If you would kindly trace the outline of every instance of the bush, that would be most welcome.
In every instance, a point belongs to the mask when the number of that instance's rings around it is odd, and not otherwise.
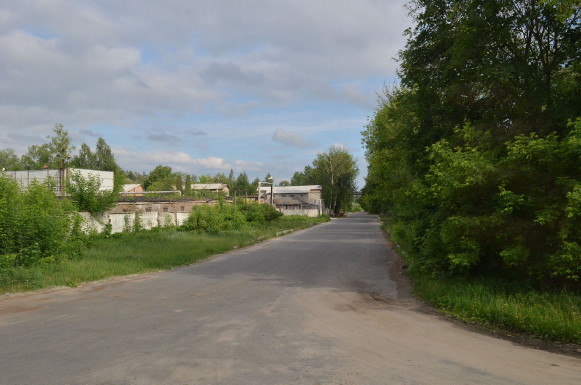
[[[71,231],[72,220],[67,210],[67,204],[58,200],[50,186],[46,184],[31,183],[26,190],[19,188],[18,184],[11,178],[0,175],[0,255],[13,255],[14,265],[29,265],[37,262],[55,260],[63,256],[66,245],[74,240],[76,236]]]
[[[75,206],[78,211],[86,211],[92,213],[104,212],[114,206],[118,198],[118,191],[100,191],[101,182],[98,176],[91,174],[85,179],[79,172],[73,172],[68,183],[67,190]]]
[[[199,230],[207,232],[215,232],[227,230],[236,230],[242,228],[248,223],[267,223],[283,215],[270,205],[250,202],[242,205],[228,205],[221,201],[219,205],[200,205],[193,208],[189,218],[182,226],[183,229],[193,231]]]
[[[266,204],[260,204],[256,202],[248,202],[241,206],[240,205],[240,209],[244,214],[247,221],[251,223],[262,223],[269,222],[282,216],[283,214],[276,210],[273,206]]]
[[[196,231],[215,232],[227,230],[234,230],[242,228],[246,222],[246,218],[242,212],[237,207],[221,203],[218,205],[202,205],[194,207],[189,217],[181,227],[190,231]]]

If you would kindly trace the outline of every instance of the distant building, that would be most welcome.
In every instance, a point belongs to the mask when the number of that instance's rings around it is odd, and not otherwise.
[[[15,179],[22,187],[27,188],[34,180],[38,183],[43,183],[52,180],[55,184],[55,192],[59,195],[65,195],[64,186],[71,175],[77,173],[86,179],[90,176],[95,176],[99,178],[101,183],[99,190],[102,191],[112,191],[114,184],[114,172],[110,171],[91,170],[85,169],[67,168],[65,169],[49,169],[37,170],[15,171],[4,171],[3,173]]]
[[[138,196],[143,196],[144,190],[141,184],[125,184],[122,186],[122,190],[121,194],[123,195]]]
[[[191,184],[191,190],[194,191],[202,191],[218,193],[223,193],[227,195],[229,194],[229,189],[227,185],[226,184],[216,183],[212,183],[210,184]]]
[[[324,203],[322,199],[322,187],[319,185],[306,185],[304,186],[274,186],[272,189],[272,200],[277,209],[287,215],[298,215],[317,216],[325,213]],[[271,203],[271,186],[263,186],[258,188],[259,196],[259,202],[264,203]]]

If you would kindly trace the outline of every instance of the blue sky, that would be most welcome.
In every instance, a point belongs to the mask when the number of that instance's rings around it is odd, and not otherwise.
[[[393,59],[406,42],[401,33],[411,25],[403,1],[351,0],[307,0],[282,1],[250,0],[243,2],[210,0],[123,0],[80,1],[70,0],[3,1],[0,11],[0,148],[12,148],[19,154],[25,153],[28,145],[44,143],[55,123],[63,123],[77,147],[84,142],[93,147],[100,135],[113,149],[119,164],[125,169],[148,172],[158,164],[169,165],[175,170],[198,175],[246,171],[251,178],[271,172],[278,183],[311,163],[317,154],[336,144],[347,147],[359,161],[361,172],[358,182],[362,188],[365,165],[360,133],[377,103],[376,93],[394,81],[397,64]]]

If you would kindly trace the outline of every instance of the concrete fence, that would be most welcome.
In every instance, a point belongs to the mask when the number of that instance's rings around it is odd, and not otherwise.
[[[278,212],[279,211],[284,215],[298,215],[312,217],[317,217],[321,214],[319,208],[303,209],[288,209],[278,208]]]
[[[132,230],[138,221],[143,229],[149,230],[155,227],[181,226],[188,218],[190,213],[176,212],[139,212],[117,213],[104,213],[96,215],[92,215],[87,212],[81,212],[80,214],[84,220],[84,228],[86,232],[95,231],[100,233],[104,230],[106,225],[111,224],[111,233],[118,233],[127,229]]]

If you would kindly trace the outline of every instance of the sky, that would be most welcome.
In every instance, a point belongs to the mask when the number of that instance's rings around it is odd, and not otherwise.
[[[245,171],[251,179],[262,178],[270,171],[277,184],[312,163],[317,154],[335,145],[345,146],[358,161],[360,172],[357,182],[361,189],[366,168],[360,134],[378,103],[377,95],[384,86],[396,82],[397,52],[405,46],[403,31],[412,25],[403,1],[357,0],[246,0],[138,0],[2,0],[0,4],[0,149],[12,148],[21,156],[31,144],[43,144],[57,122],[63,124],[77,148],[84,142],[93,148],[100,136],[111,146],[120,166],[129,171],[148,172],[159,164],[171,166],[173,170],[196,175]]]

